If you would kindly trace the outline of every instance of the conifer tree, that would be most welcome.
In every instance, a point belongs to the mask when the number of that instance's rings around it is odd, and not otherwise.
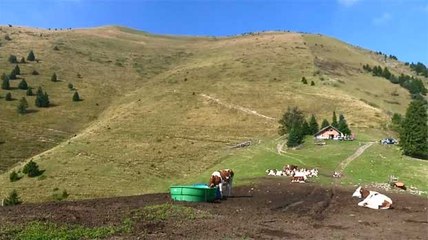
[[[4,206],[12,206],[17,205],[22,203],[22,201],[20,199],[16,190],[13,190],[5,200],[4,198]]]
[[[8,61],[11,63],[17,63],[17,57],[14,55],[10,55]]]
[[[3,74],[2,77],[2,84],[1,88],[5,90],[9,90],[10,89],[10,85],[9,78],[7,75]]]
[[[58,79],[57,78],[56,72],[55,74],[54,72],[51,78],[52,83],[53,82],[57,82]]]
[[[9,79],[13,80],[16,79],[17,79],[15,68],[13,69],[12,69],[11,73],[9,75]]]
[[[331,125],[336,128],[338,127],[338,124],[336,114],[334,110],[333,113],[332,121]]]
[[[426,102],[418,100],[414,100],[408,106],[404,120],[402,121],[402,125],[400,133],[400,145],[402,149],[404,154],[413,157],[425,159],[428,159],[428,125],[427,106]]]
[[[343,132],[342,133],[346,135],[350,135],[351,133],[351,132],[348,126],[344,116],[343,114],[340,114],[339,118],[338,127],[337,127],[339,131]]]
[[[9,178],[11,182],[15,182],[19,180],[20,178],[17,172],[16,171],[12,171],[9,176]]]
[[[29,96],[33,96],[32,88],[30,87],[29,87],[26,92],[26,95]]]
[[[314,86],[315,85],[314,81],[311,81],[311,86]]]
[[[22,97],[20,100],[18,105],[17,108],[18,113],[23,114],[27,113],[28,103],[26,99],[24,98],[26,97]]]
[[[292,108],[288,107],[287,112],[285,112],[281,119],[279,121],[280,125],[278,134],[282,136],[290,131],[292,127],[296,125],[300,127],[302,126],[305,119],[302,111],[300,110],[296,107]]]
[[[25,58],[23,56],[20,61],[20,63],[26,63]]]
[[[26,90],[28,89],[28,85],[26,81],[24,80],[26,79],[22,79],[18,86],[19,89]]]
[[[30,177],[35,177],[40,175],[44,172],[40,171],[38,164],[31,160],[24,166],[24,167],[22,172]]]
[[[15,71],[16,75],[20,75],[21,74],[20,69],[18,65],[16,65],[14,69],[15,69]]]
[[[309,122],[310,132],[311,136],[312,135],[316,134],[319,130],[319,126],[316,119],[314,115],[312,114]]]
[[[28,61],[35,61],[36,58],[35,57],[33,50],[31,50],[28,55],[27,58]]]
[[[80,101],[80,97],[77,91],[75,91],[75,93],[73,95],[72,100],[76,102],[79,101]]]
[[[330,124],[327,119],[325,119],[322,121],[321,128],[322,129],[330,125]]]
[[[8,101],[12,101],[12,94],[9,92],[8,92],[5,97],[5,100]]]
[[[311,135],[311,130],[309,124],[305,119],[302,125],[302,134],[305,135]]]
[[[49,98],[47,92],[43,92],[42,88],[40,87],[39,87],[36,94],[35,105],[38,107],[49,107]]]
[[[287,145],[289,147],[295,147],[303,143],[303,136],[301,127],[297,125],[296,125],[291,128],[291,129],[288,136]]]
[[[305,77],[302,77],[302,80],[301,80],[303,84],[307,84],[307,81]]]

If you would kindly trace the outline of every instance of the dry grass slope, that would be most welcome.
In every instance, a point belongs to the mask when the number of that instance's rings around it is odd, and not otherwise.
[[[276,138],[277,120],[288,106],[298,106],[308,114],[316,114],[319,120],[329,118],[333,110],[345,114],[352,128],[365,132],[382,126],[392,111],[402,113],[410,100],[406,91],[382,79],[372,77],[360,70],[363,64],[383,64],[370,53],[324,36],[274,32],[229,38],[206,38],[157,36],[119,27],[110,27],[65,31],[53,31],[2,27],[0,31],[1,39],[6,34],[11,35],[12,41],[1,40],[0,57],[0,72],[9,72],[14,65],[7,62],[9,54],[26,57],[31,48],[40,62],[20,64],[23,78],[33,87],[41,86],[47,91],[54,106],[46,109],[34,108],[34,97],[28,97],[31,113],[21,116],[16,113],[17,101],[7,102],[0,98],[0,137],[5,142],[0,145],[0,169],[19,169],[26,160],[33,159],[46,171],[41,179],[24,178],[14,183],[9,182],[7,172],[0,177],[0,197],[17,188],[24,200],[35,201],[50,200],[54,188],[66,189],[71,198],[86,198],[125,195],[162,191],[170,184],[185,180],[193,172],[202,172],[217,164],[234,151],[229,146],[250,139]],[[66,86],[71,82],[84,100],[76,103],[71,101],[72,93]],[[400,93],[394,99],[399,105],[386,103],[392,91]],[[17,100],[26,93],[13,88],[12,93]],[[51,82],[50,77],[54,71],[58,74],[60,82]],[[304,76],[316,86],[303,85],[300,80]],[[33,68],[41,73],[37,77],[30,74]],[[396,72],[406,69],[397,62]],[[251,113],[252,110],[270,118],[265,118]],[[209,100],[205,96],[215,98],[224,104]],[[0,96],[4,96],[7,91],[0,89]],[[12,80],[12,86],[16,86],[19,80]],[[250,109],[246,113],[239,108]]]

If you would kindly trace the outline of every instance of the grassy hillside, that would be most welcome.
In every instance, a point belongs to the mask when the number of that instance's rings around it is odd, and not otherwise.
[[[39,61],[19,65],[27,82],[34,88],[41,86],[48,93],[53,106],[45,109],[35,108],[34,97],[27,97],[31,112],[22,116],[16,113],[17,101],[7,102],[0,98],[0,141],[0,170],[6,171],[0,178],[1,185],[0,196],[4,196],[12,189],[17,189],[25,200],[33,201],[50,200],[55,189],[66,189],[71,198],[86,198],[135,194],[148,192],[165,191],[170,184],[195,180],[195,173],[202,181],[212,169],[227,164],[230,158],[237,156],[238,165],[233,165],[245,172],[258,157],[247,157],[229,146],[248,140],[269,142],[277,137],[278,120],[288,106],[298,106],[307,114],[316,114],[320,123],[324,117],[330,120],[332,111],[345,114],[347,121],[360,138],[374,140],[389,134],[384,128],[392,112],[403,113],[410,99],[407,91],[382,79],[374,77],[362,71],[362,64],[387,64],[368,51],[354,47],[324,36],[293,33],[273,32],[226,38],[206,38],[158,36],[119,27],[107,27],[81,30],[55,31],[1,27],[0,72],[9,73],[15,65],[7,61],[10,54],[26,57],[31,48]],[[32,158],[45,171],[42,178],[34,179],[26,177],[12,184],[8,179],[10,171],[22,169],[23,164]],[[355,147],[351,142],[340,155],[330,162],[331,166],[342,157],[352,154]],[[79,102],[71,102],[73,92],[66,87],[71,82],[84,100]],[[402,63],[394,62],[391,68],[397,73],[408,70]],[[14,99],[20,99],[26,91],[10,89]],[[314,82],[315,86],[301,84],[302,77]],[[54,71],[59,77],[59,82],[49,81]],[[41,74],[36,76],[29,74],[35,69]],[[12,86],[16,87],[20,80],[12,80]],[[11,37],[11,41],[3,40],[6,33]],[[0,96],[4,97],[7,91],[0,89]]]

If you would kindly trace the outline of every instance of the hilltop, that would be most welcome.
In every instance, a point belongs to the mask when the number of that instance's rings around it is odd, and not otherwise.
[[[388,67],[393,74],[415,74],[404,63],[323,35],[286,32],[255,33],[232,37],[194,37],[154,35],[122,27],[107,27],[56,31],[2,26],[0,32],[0,73],[9,73],[16,65],[8,62],[9,56],[25,57],[32,49],[38,61],[19,64],[23,77],[34,90],[41,86],[50,96],[51,108],[35,108],[34,97],[27,97],[30,113],[20,116],[16,111],[17,100],[26,95],[24,91],[16,88],[20,80],[11,80],[12,90],[0,90],[0,142],[0,170],[5,172],[0,178],[2,184],[1,197],[12,189],[18,189],[24,200],[33,201],[52,200],[51,195],[57,190],[67,190],[73,199],[128,195],[164,191],[169,184],[204,179],[203,174],[222,164],[230,157],[239,159],[242,151],[229,148],[242,141],[267,142],[277,138],[278,120],[288,107],[299,106],[306,115],[315,114],[319,122],[325,118],[330,119],[333,111],[344,114],[353,131],[365,141],[377,141],[380,137],[393,134],[386,128],[392,113],[404,113],[411,97],[407,90],[382,78],[373,76],[362,69],[363,65]],[[20,169],[30,159],[38,163],[45,171],[41,179],[24,178],[14,183],[9,182],[9,171]],[[83,101],[73,102],[71,96],[77,90]],[[15,101],[3,101],[7,92],[11,92]],[[302,77],[314,82],[314,86],[302,84]],[[50,81],[53,73],[58,75],[59,82]],[[74,91],[68,88],[69,82],[75,87]],[[35,69],[40,75],[31,75]],[[354,148],[344,154],[352,153]],[[7,34],[11,40],[5,40]]]

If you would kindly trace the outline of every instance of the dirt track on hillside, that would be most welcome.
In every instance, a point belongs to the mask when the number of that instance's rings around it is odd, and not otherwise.
[[[211,214],[205,219],[176,221],[176,219],[159,222],[141,221],[136,223],[131,234],[113,236],[108,239],[312,239],[425,239],[428,234],[428,202],[426,198],[405,194],[389,192],[385,193],[393,199],[395,208],[391,210],[373,210],[356,206],[359,200],[351,197],[353,189],[336,187],[334,192],[329,188],[324,188],[312,183],[304,184],[290,183],[288,178],[266,177],[261,183],[234,188],[234,196],[218,203],[188,203],[176,202],[172,204],[188,206]],[[21,223],[36,220],[92,226],[118,225],[134,211],[149,205],[164,203],[172,203],[168,194],[153,194],[140,196],[69,202],[63,202],[39,204],[25,204],[20,206],[0,208],[0,227],[6,223]]]

